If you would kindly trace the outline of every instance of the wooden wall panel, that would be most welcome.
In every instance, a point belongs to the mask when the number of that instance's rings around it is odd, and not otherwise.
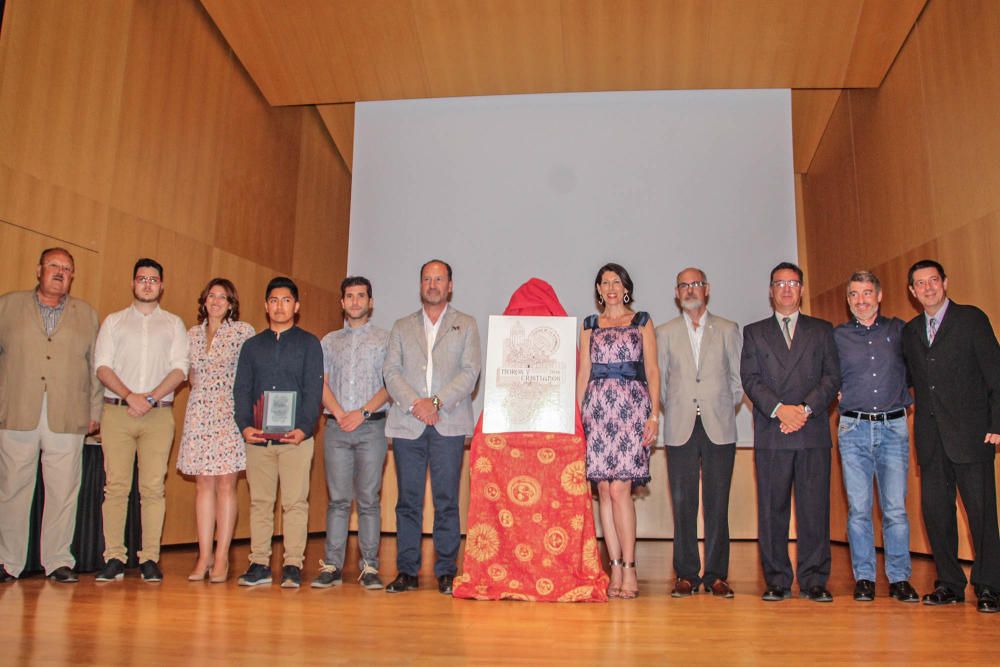
[[[340,318],[336,295],[326,287],[338,284],[343,275],[349,210],[350,175],[313,109],[272,109],[263,101],[197,0],[112,0],[100,3],[59,3],[46,0],[8,0],[0,52],[0,293],[32,287],[39,250],[52,245],[68,245],[78,261],[73,294],[93,304],[102,317],[131,303],[131,269],[138,256],[152,256],[165,266],[164,308],[179,315],[190,326],[196,321],[196,300],[207,280],[216,275],[228,276],[240,287],[245,319],[258,328],[264,327],[263,290],[270,277],[286,273],[303,283],[309,312],[319,329]],[[175,443],[167,476],[166,544],[195,541],[194,483],[174,471],[188,391],[184,385],[177,393]],[[247,485],[241,480],[238,537],[248,536]],[[312,249],[311,242],[335,247],[325,254],[305,252],[293,262],[294,248]],[[307,154],[300,168],[299,152]]]
[[[801,174],[808,171],[816,150],[842,92],[838,89],[828,90],[804,89],[792,90],[792,111],[793,157],[795,172]]]
[[[806,227],[806,237],[810,275],[806,277],[809,294],[818,294],[843,281],[856,266],[867,261],[866,244],[854,242],[861,234],[852,150],[850,108],[847,96],[841,96],[833,111],[826,131],[815,154],[809,172],[802,177]]]
[[[230,252],[272,267],[282,273],[291,273],[294,247],[295,213],[302,118],[308,110],[301,108],[273,109],[260,97],[245,73],[241,73],[232,93],[225,116],[225,140],[219,159],[221,174],[215,245]]]
[[[347,167],[348,171],[353,172],[353,155],[355,104],[349,104],[321,105],[316,106],[320,114],[329,134],[337,147],[343,160]]]
[[[343,161],[339,158],[319,113],[311,108],[303,111],[302,135],[297,202],[295,220],[296,229],[293,262],[294,274],[339,294],[339,282],[346,275],[351,191],[351,176]],[[353,131],[353,112],[350,124]]]
[[[995,121],[1000,75],[995,65],[1000,55],[995,36],[1000,28],[1000,4],[977,0],[959,3],[931,0],[879,90],[849,92],[849,130],[831,120],[810,170],[802,180],[809,232],[809,251],[814,287],[818,281],[830,289],[813,300],[814,313],[826,317],[844,308],[836,303],[847,263],[872,267],[883,283],[882,313],[909,320],[921,311],[906,289],[906,270],[922,257],[939,259],[949,274],[949,295],[958,302],[973,303],[986,310],[996,331],[1000,331],[1000,264],[1000,165],[995,158],[1000,148],[1000,128]],[[911,550],[930,552],[920,512],[920,470],[912,458],[907,503],[911,521]],[[964,510],[958,509],[961,557],[973,557]],[[819,165],[824,173],[856,171],[856,179],[813,176]],[[842,534],[846,519],[842,511],[832,516],[833,535]],[[838,203],[857,199],[857,213]],[[815,209],[826,210],[827,215],[813,216]]]
[[[115,207],[210,244],[213,240],[219,193],[220,152],[224,141],[224,109],[239,68],[229,58],[227,48],[202,8],[188,0],[166,0],[162,2],[142,2],[135,4],[121,106],[120,140],[112,201]]]

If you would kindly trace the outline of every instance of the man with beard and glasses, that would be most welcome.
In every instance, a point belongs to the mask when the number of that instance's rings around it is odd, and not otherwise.
[[[674,519],[674,551],[673,564],[676,576],[672,597],[688,597],[702,586],[716,597],[733,598],[733,592],[727,581],[729,564],[729,531],[728,506],[735,459],[736,425],[734,413],[743,396],[740,374],[741,337],[737,323],[708,312],[707,307],[711,287],[703,270],[691,267],[678,273],[675,295],[682,312],[680,316],[656,328],[665,423],[664,436],[668,460],[668,479]],[[699,481],[702,485],[705,539],[704,574],[699,554],[697,528]]]
[[[69,295],[75,272],[74,257],[63,248],[48,248],[41,253],[36,273],[38,283],[35,289],[9,293],[0,298],[0,582],[14,580],[25,566],[29,536],[30,515],[40,458],[44,481],[45,497],[41,529],[41,562],[51,580],[62,583],[76,583],[75,560],[70,548],[74,533],[81,474],[84,435],[97,431],[102,412],[101,386],[94,373],[94,347],[98,326],[97,314],[89,304]]]
[[[473,433],[475,423],[471,396],[479,376],[481,364],[480,340],[475,319],[449,306],[453,286],[451,266],[440,260],[430,260],[420,268],[421,309],[395,322],[390,334],[384,369],[385,384],[392,399],[385,435],[392,437],[398,487],[397,516],[397,576],[386,588],[387,592],[398,593],[417,588],[421,559],[422,519],[427,472],[429,466],[434,508],[433,540],[437,557],[434,567],[439,593],[451,595],[456,568],[456,560],[461,540],[458,501],[465,437]]]
[[[325,553],[320,572],[310,585],[318,589],[341,584],[352,500],[357,501],[358,537],[361,554],[359,581],[364,588],[374,590],[384,588],[378,573],[378,554],[381,528],[380,497],[383,467],[387,451],[385,432],[386,404],[389,398],[382,378],[389,333],[369,322],[373,304],[371,282],[364,277],[350,276],[341,282],[341,302],[346,326],[325,336],[321,341],[324,363],[323,405],[327,416],[324,434],[324,458],[329,502],[327,512]]]
[[[848,535],[855,581],[854,600],[871,601],[875,598],[876,556],[872,518],[873,504],[873,481],[877,482],[881,512],[886,575],[889,579],[889,596],[903,602],[918,603],[919,596],[908,581],[912,572],[909,545],[909,525],[906,507],[907,482],[910,453],[906,412],[912,401],[908,387],[902,344],[903,320],[879,315],[882,292],[879,279],[869,271],[857,271],[850,276],[847,289],[847,302],[853,318],[834,329],[843,380],[839,408],[838,446],[848,504]]]
[[[146,582],[161,582],[163,576],[158,564],[165,509],[164,484],[174,432],[173,401],[175,387],[185,380],[188,369],[188,339],[185,326],[179,317],[160,308],[164,285],[163,267],[153,259],[141,258],[133,265],[133,302],[128,308],[111,314],[102,323],[96,342],[95,357],[96,375],[105,387],[102,426],[102,443],[106,475],[105,497],[102,509],[105,542],[104,567],[96,577],[101,582],[120,580],[124,575],[126,556],[124,535],[128,498],[132,485],[134,464],[137,456],[141,514],[142,547],[138,554],[142,579]]]

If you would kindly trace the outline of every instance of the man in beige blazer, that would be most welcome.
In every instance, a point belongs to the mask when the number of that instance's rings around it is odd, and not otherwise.
[[[97,430],[102,408],[100,384],[94,373],[94,348],[98,327],[98,316],[90,305],[69,295],[75,272],[73,256],[64,248],[49,248],[42,252],[36,272],[38,284],[34,290],[7,293],[0,298],[0,582],[14,580],[25,566],[29,535],[30,514],[40,454],[44,481],[45,499],[41,530],[41,562],[49,578],[60,583],[76,583],[75,560],[70,551],[75,526],[84,436]]]
[[[481,369],[480,341],[476,320],[450,306],[449,298],[452,292],[452,269],[445,261],[431,260],[421,267],[420,293],[422,309],[395,322],[390,334],[383,369],[385,384],[392,400],[385,432],[392,440],[398,487],[397,517],[397,577],[385,589],[391,594],[417,589],[421,558],[422,519],[427,472],[429,467],[434,507],[433,539],[437,558],[434,568],[440,594],[450,595],[456,570],[456,560],[461,541],[458,502],[460,477],[466,436],[472,434],[475,424],[471,397]]]
[[[688,267],[678,274],[675,294],[683,315],[656,328],[656,334],[665,421],[664,435],[667,447],[668,477],[673,509],[674,535],[673,562],[676,576],[672,597],[686,597],[697,591],[700,585],[718,597],[731,598],[734,594],[728,583],[729,549],[728,503],[735,457],[736,426],[735,411],[743,396],[740,374],[741,339],[738,324],[707,312],[710,286],[703,270]],[[697,527],[699,479],[701,480],[704,505],[705,547],[704,575],[699,557]]]

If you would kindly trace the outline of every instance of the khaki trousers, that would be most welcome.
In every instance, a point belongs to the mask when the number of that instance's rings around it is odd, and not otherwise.
[[[171,407],[153,408],[140,418],[127,415],[127,406],[105,404],[103,412],[101,433],[106,476],[105,495],[102,508],[105,543],[104,560],[117,559],[123,563],[127,561],[124,532],[129,494],[131,490],[134,464],[137,456],[141,507],[142,549],[137,553],[140,563],[149,560],[155,562],[159,560],[160,544],[165,513],[164,485],[169,455],[174,436],[174,419]]]
[[[249,558],[250,562],[269,566],[272,552],[271,546],[274,530],[274,510],[278,486],[280,481],[284,556],[283,565],[303,566],[308,524],[308,497],[310,486],[310,475],[314,446],[314,438],[308,438],[298,445],[284,444],[269,444],[265,446],[247,445],[247,466],[246,471],[250,495],[251,552]]]
[[[29,537],[31,506],[35,489],[40,454],[45,494],[40,543],[41,562],[47,574],[62,566],[75,567],[75,561],[70,549],[74,533],[81,474],[83,434],[55,433],[50,430],[47,419],[47,399],[43,396],[39,421],[35,429],[28,431],[0,430],[0,562],[10,575],[19,576],[25,567]]]

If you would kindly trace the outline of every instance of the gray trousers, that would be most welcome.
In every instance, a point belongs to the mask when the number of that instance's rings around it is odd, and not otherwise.
[[[387,450],[385,434],[385,420],[363,422],[354,432],[342,432],[333,418],[327,418],[324,434],[325,469],[329,501],[326,516],[326,534],[324,562],[343,570],[352,500],[357,502],[359,543],[362,561],[377,569],[381,529],[380,496],[383,471]]]

